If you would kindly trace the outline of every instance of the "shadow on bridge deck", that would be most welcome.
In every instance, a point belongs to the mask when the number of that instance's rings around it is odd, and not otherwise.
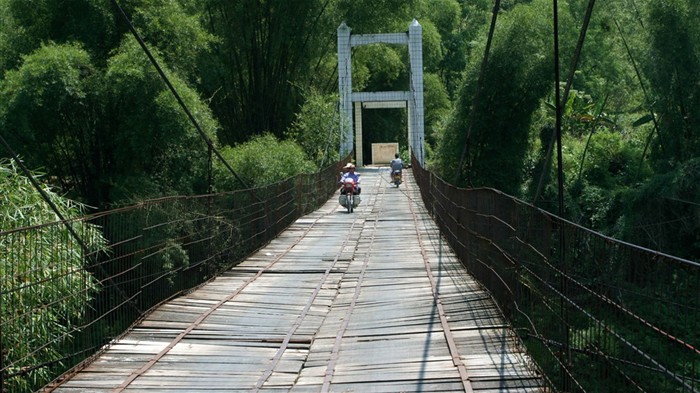
[[[143,391],[192,392],[277,390],[282,391],[356,391],[360,392],[439,391],[525,392],[542,390],[543,384],[492,299],[463,268],[444,241],[423,206],[409,170],[399,189],[390,185],[388,168],[362,168],[363,203],[350,215],[339,206],[335,196],[320,209],[300,219],[267,246],[215,280],[156,309],[120,340],[113,343],[92,363],[53,389],[57,392]]]

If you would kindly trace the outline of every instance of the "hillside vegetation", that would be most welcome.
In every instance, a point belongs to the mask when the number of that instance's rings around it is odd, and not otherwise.
[[[338,159],[338,142],[336,29],[343,20],[355,34],[405,31],[414,18],[422,25],[424,46],[426,151],[430,170],[462,187],[494,187],[551,211],[557,211],[556,152],[549,154],[555,122],[554,89],[572,84],[563,111],[563,160],[566,218],[612,236],[682,257],[700,260],[700,24],[700,3],[692,0],[626,0],[595,3],[576,66],[572,67],[589,0],[559,0],[560,84],[555,83],[552,2],[548,0],[501,0],[486,67],[484,62],[494,2],[489,0],[298,0],[294,1],[142,0],[0,0],[0,134],[29,167],[46,173],[44,179],[71,199],[102,209],[161,195],[198,194],[252,185],[312,170]],[[377,44],[353,50],[353,81],[355,91],[407,90],[409,66],[405,46]],[[372,110],[364,115],[365,142],[399,142],[405,151],[406,112],[401,110]],[[173,95],[137,41],[115,4],[121,6],[180,99]],[[221,153],[228,166],[212,154],[208,144]],[[3,148],[0,157],[12,156]]]

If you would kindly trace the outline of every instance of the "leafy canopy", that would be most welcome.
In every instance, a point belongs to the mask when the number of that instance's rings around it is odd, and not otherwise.
[[[279,140],[271,134],[267,133],[233,147],[227,147],[222,150],[222,154],[230,164],[238,176],[250,187],[256,187],[275,183],[301,173],[313,173],[316,168],[312,161],[307,159],[303,149],[295,142],[291,140]],[[241,187],[221,163],[215,162],[214,167],[214,183],[217,191],[228,191]]]

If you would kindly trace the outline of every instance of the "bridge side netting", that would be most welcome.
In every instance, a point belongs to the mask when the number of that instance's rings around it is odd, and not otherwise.
[[[414,159],[413,170],[426,206],[447,240],[464,265],[491,293],[554,388],[570,391],[627,391],[631,385],[646,391],[697,391],[700,387],[700,337],[696,328],[700,317],[700,265],[613,239],[579,226],[494,189],[468,189],[456,188],[424,169]],[[566,248],[560,251],[560,235]]]

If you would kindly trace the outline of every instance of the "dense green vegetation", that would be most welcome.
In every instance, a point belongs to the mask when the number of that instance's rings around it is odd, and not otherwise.
[[[255,179],[268,181],[304,171],[312,171],[338,158],[338,142],[336,28],[344,19],[356,33],[404,31],[414,17],[424,25],[426,49],[428,125],[431,136],[451,108],[448,92],[457,88],[465,62],[462,11],[458,1],[321,1],[317,0],[224,2],[213,0],[179,1],[139,0],[118,2],[208,139],[244,179],[252,164],[234,154],[266,146],[268,165],[253,165],[257,171],[269,171]],[[129,30],[118,9],[110,0],[33,1],[0,0],[0,78],[0,133],[31,168],[40,168],[70,197],[100,209],[154,196],[208,192],[209,162],[214,161],[214,190],[225,190],[242,182],[208,151],[208,147]],[[405,47],[378,45],[360,49],[355,57],[355,81],[357,90],[406,89],[408,70]],[[376,141],[405,141],[405,113],[397,111],[389,115],[380,113],[367,121],[369,129],[381,130]],[[293,172],[278,172],[276,161],[293,157],[299,162],[282,165]],[[304,156],[282,154],[291,144],[300,145]]]
[[[424,28],[427,150],[431,169],[460,185],[495,187],[551,210],[556,210],[555,161],[547,156],[554,121],[552,12],[550,0],[502,1],[487,66],[481,71],[492,5],[491,1],[423,0],[374,2],[364,1],[243,1],[239,2],[134,0],[120,2],[203,132],[244,178],[268,181],[316,168],[337,158],[337,141],[335,29],[342,19],[357,33],[401,31],[416,17]],[[0,133],[31,168],[42,168],[50,181],[73,199],[101,208],[153,196],[207,192],[210,156],[207,145],[159,76],[110,0],[32,1],[0,0]],[[700,259],[698,165],[700,102],[700,27],[694,22],[700,15],[700,6],[689,0],[630,0],[595,5],[563,115],[566,218],[610,235],[687,258]],[[357,91],[404,90],[409,76],[405,48],[388,44],[356,48],[353,80]],[[588,1],[560,1],[561,76],[567,76]],[[375,140],[404,142],[405,114],[401,111],[371,111],[365,121]],[[214,189],[224,190],[240,183],[215,159]],[[272,153],[255,165],[247,160],[256,149]]]
[[[556,157],[547,154],[554,125],[553,39],[552,2],[548,0],[502,0],[486,67],[482,69],[493,1],[423,0],[370,2],[366,0],[236,1],[199,0],[193,1],[132,0],[119,2],[213,147],[223,150],[236,171],[249,171],[250,163],[234,156],[263,143],[280,152],[294,143],[304,151],[289,171],[279,172],[274,165],[256,165],[266,181],[316,168],[338,158],[336,27],[344,20],[356,34],[404,31],[414,17],[421,22],[424,36],[426,140],[430,168],[460,186],[492,186],[556,212]],[[242,182],[208,151],[207,144],[156,72],[113,3],[108,0],[27,1],[0,0],[0,132],[31,168],[41,168],[69,197],[101,209],[147,197],[224,190]],[[700,6],[689,0],[631,0],[595,4],[575,72],[570,69],[589,1],[563,0],[559,2],[562,92],[571,73],[571,91],[562,111],[566,218],[613,236],[688,258],[700,259],[696,157],[700,147],[698,82],[700,67]],[[408,75],[407,49],[402,46],[380,44],[355,48],[353,56],[353,87],[355,91],[406,90]],[[365,116],[366,142],[399,142],[405,151],[405,110],[369,110]],[[216,174],[213,189],[208,183],[211,160]],[[281,152],[263,159],[275,161]]]
[[[565,218],[611,236],[685,258],[700,260],[700,24],[700,3],[694,0],[625,0],[595,3],[578,64],[570,69],[589,0],[559,0],[561,81],[554,83],[552,0],[502,0],[486,67],[482,67],[492,15],[493,0],[238,0],[118,0],[192,117],[186,114],[130,31],[112,0],[0,0],[0,134],[28,166],[46,174],[40,179],[65,198],[54,196],[72,217],[85,205],[103,209],[157,196],[205,193],[266,184],[301,173],[313,172],[338,159],[340,119],[337,110],[336,29],[342,20],[357,34],[405,31],[414,17],[423,25],[426,151],[429,169],[460,186],[494,187],[551,211],[557,211],[556,157],[548,154],[555,123],[555,85],[563,92],[570,74],[572,89],[563,107],[563,155]],[[373,45],[356,48],[353,54],[353,83],[356,91],[406,90],[410,74],[405,46]],[[2,161],[1,231],[56,219],[29,189],[10,161]],[[406,152],[405,110],[370,110],[363,119],[367,142],[399,142]],[[91,295],[90,289],[57,319],[80,315]],[[37,206],[30,212],[13,209],[24,202]],[[97,233],[92,233],[95,246],[102,244]],[[10,152],[0,148],[0,158],[10,157]],[[76,257],[71,268],[79,270],[80,258]],[[213,155],[208,142],[226,161]],[[87,272],[82,282],[92,281]]]
[[[0,253],[2,260],[0,271],[3,285],[2,330],[3,366],[8,374],[22,371],[22,364],[14,363],[19,359],[25,359],[30,364],[48,363],[63,357],[62,350],[72,341],[71,331],[88,309],[88,303],[98,291],[98,282],[84,267],[87,253],[105,249],[105,241],[98,229],[81,222],[75,222],[71,224],[74,231],[81,234],[86,250],[73,240],[65,226],[37,226],[36,237],[17,237],[15,242],[4,236],[0,241]],[[15,162],[2,159],[0,165],[0,228],[6,229],[30,226],[57,221],[57,217],[26,177],[20,173]],[[85,211],[84,207],[55,193],[47,185],[43,190],[64,218],[69,219],[81,216]],[[38,383],[45,383],[51,375],[47,368],[40,368],[28,378],[15,378],[9,385],[16,391],[28,391]],[[11,313],[12,309],[27,310],[21,315]],[[25,285],[31,282],[44,282],[42,286]],[[65,296],[75,292],[79,296]],[[16,290],[5,292],[9,287]],[[69,270],[76,273],[66,275]],[[41,350],[33,351],[41,345]]]
[[[663,1],[628,0],[619,2],[596,2],[575,73],[570,69],[588,1],[559,1],[562,94],[569,74],[573,75],[571,92],[563,107],[563,162],[566,218],[611,236],[685,258],[700,260],[700,195],[697,167],[700,112],[698,108],[700,33],[697,24],[700,8],[696,2],[683,0]],[[488,64],[482,76],[480,71],[488,28],[483,22],[471,44],[476,48],[467,59],[462,87],[446,126],[437,133],[438,142],[430,161],[432,168],[450,181],[456,180],[459,185],[495,187],[552,211],[557,210],[556,154],[547,161],[547,152],[555,124],[553,78],[554,74],[551,1],[504,1],[496,26]],[[484,88],[474,102],[480,77]]]

